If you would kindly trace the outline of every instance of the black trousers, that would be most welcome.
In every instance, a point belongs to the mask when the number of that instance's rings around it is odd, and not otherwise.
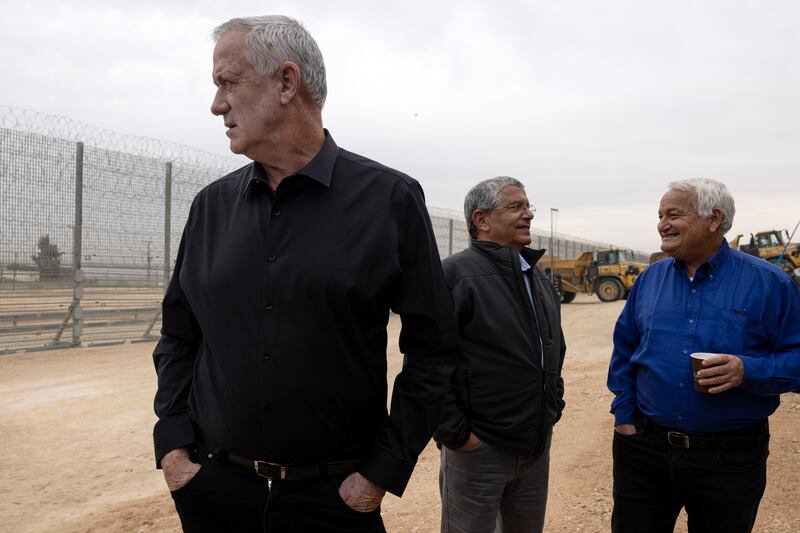
[[[185,533],[311,533],[318,532],[385,533],[379,509],[369,513],[360,513],[349,508],[339,497],[338,488],[344,478],[326,477],[300,481],[273,481],[270,488],[268,480],[239,466],[223,461],[205,459],[198,473],[185,486],[171,493]]]
[[[766,485],[766,468],[769,434],[758,438],[753,446],[746,449],[685,449],[671,446],[665,439],[641,429],[635,435],[627,436],[615,432],[613,440],[614,509],[612,515],[612,533],[672,533],[681,507],[686,508],[689,533],[749,533],[753,528],[758,507]]]

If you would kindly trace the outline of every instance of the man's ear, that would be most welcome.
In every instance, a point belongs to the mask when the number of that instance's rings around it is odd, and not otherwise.
[[[488,232],[490,228],[489,215],[489,211],[484,211],[479,209],[473,212],[472,217],[472,221],[475,226],[479,231],[484,232]]]
[[[716,233],[719,229],[724,219],[724,216],[722,212],[719,208],[714,208],[710,217],[711,223],[708,230],[712,233]]]
[[[284,61],[281,65],[278,71],[277,76],[281,86],[281,103],[285,105],[291,103],[293,99],[297,96],[301,89],[301,77],[298,65],[289,61]]]

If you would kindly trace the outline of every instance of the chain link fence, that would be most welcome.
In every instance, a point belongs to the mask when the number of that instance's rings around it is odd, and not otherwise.
[[[194,195],[202,186],[242,165],[243,161],[152,139],[123,135],[68,119],[30,111],[0,106],[0,323],[0,353],[156,339],[160,329],[160,301],[174,261],[182,228]]]
[[[222,156],[149,138],[124,135],[68,119],[32,111],[0,106],[0,337],[0,354],[82,345],[87,346],[157,339],[161,327],[160,303],[175,260],[178,244],[192,199],[203,186],[246,163],[245,159]],[[470,243],[462,213],[430,207],[431,219],[442,258],[466,248]],[[534,229],[532,247],[554,249],[559,257],[573,257],[585,250],[593,250],[605,244],[557,234],[551,247],[549,235]]]

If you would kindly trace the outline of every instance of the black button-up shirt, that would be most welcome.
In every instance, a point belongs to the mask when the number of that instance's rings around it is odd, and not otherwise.
[[[159,418],[153,433],[157,460],[170,450],[202,441],[241,456],[284,464],[303,464],[346,459],[361,459],[360,472],[374,483],[398,495],[404,490],[417,458],[436,427],[458,346],[452,303],[441,270],[437,248],[419,184],[408,176],[337,147],[328,133],[321,151],[299,173],[285,178],[273,193],[260,164],[254,162],[207,186],[194,199],[183,234],[172,279],[164,297],[162,336],[153,355],[159,379],[154,408]],[[386,411],[387,325],[390,309],[402,316],[400,347],[407,359],[394,387],[390,416]]]

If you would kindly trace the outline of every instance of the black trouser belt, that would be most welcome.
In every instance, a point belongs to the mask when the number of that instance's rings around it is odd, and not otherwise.
[[[768,437],[768,427],[766,422],[760,423],[750,427],[732,431],[714,434],[692,435],[658,425],[650,419],[645,417],[645,430],[665,440],[671,445],[678,448],[711,449],[746,449],[755,447]]]
[[[246,468],[265,478],[292,481],[304,480],[328,476],[347,476],[355,471],[358,463],[351,461],[334,462],[304,465],[283,465],[265,461],[249,459],[225,452],[209,452],[209,459],[221,459]]]

